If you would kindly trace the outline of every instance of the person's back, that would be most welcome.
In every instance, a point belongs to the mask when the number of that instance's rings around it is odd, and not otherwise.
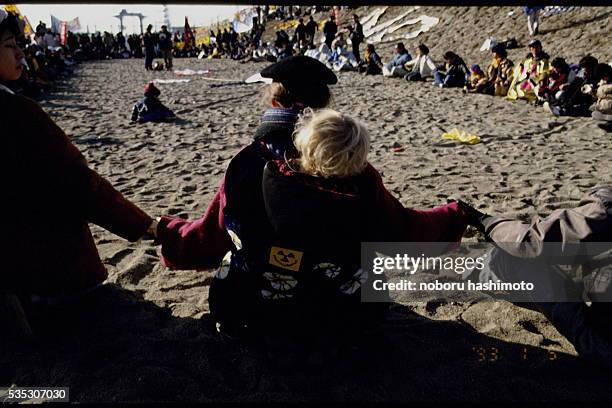
[[[155,48],[156,40],[154,36],[151,32],[150,33],[149,31],[144,34],[143,39],[143,46],[148,50],[152,50]]]
[[[155,87],[153,83],[150,83],[145,86],[144,97],[139,100],[134,106],[132,112],[131,120],[140,123],[166,121],[175,119],[174,113],[159,100],[160,91]]]

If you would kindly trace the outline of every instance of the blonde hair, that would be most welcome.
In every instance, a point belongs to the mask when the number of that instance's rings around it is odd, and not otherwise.
[[[369,133],[363,124],[349,116],[330,109],[323,109],[315,112],[308,110],[299,119],[294,136],[294,144],[300,154],[299,163],[303,171],[309,174],[326,178],[333,177],[345,177],[355,175],[363,171],[367,164],[367,157],[370,146],[370,138]]]

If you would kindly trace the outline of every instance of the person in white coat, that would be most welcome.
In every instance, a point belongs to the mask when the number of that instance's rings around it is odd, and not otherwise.
[[[434,75],[437,71],[437,68],[434,62],[429,55],[429,50],[427,46],[421,43],[416,49],[416,58],[407,62],[404,66],[409,72],[403,76],[405,80],[412,81],[419,81],[434,77]]]

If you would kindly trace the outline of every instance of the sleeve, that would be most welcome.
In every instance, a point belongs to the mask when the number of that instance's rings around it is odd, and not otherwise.
[[[178,218],[162,217],[158,225],[158,239],[162,246],[162,264],[172,269],[207,269],[217,266],[223,257],[232,248],[232,242],[225,229],[224,223],[223,210],[226,204],[225,190],[223,181],[213,199],[202,218],[194,221],[189,221]]]
[[[390,231],[395,240],[411,242],[440,242],[459,243],[467,226],[467,216],[459,207],[457,202],[452,203],[426,210],[418,210],[406,208],[385,188],[381,177],[373,167],[369,166],[369,170],[376,180],[376,198],[379,216],[384,218],[381,223]]]
[[[418,59],[419,58],[414,58],[416,59],[412,59],[404,63],[404,67],[409,70],[411,68],[417,63]]]
[[[433,73],[437,71],[437,68],[435,64],[432,59],[428,56],[426,59],[426,63]]]
[[[57,196],[57,210],[71,215],[80,213],[86,220],[100,226],[121,237],[133,241],[139,240],[146,231],[152,220],[146,213],[128,200],[105,179],[89,167],[84,157],[65,134],[37,104],[24,98],[25,102],[24,108],[28,113],[30,119],[24,130],[22,144],[25,149],[23,157],[24,165],[36,170],[41,195]],[[61,214],[54,214],[60,218]]]

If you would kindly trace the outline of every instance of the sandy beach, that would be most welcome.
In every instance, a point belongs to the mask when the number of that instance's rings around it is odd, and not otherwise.
[[[266,366],[260,353],[248,344],[220,337],[213,329],[208,313],[207,295],[213,271],[169,271],[160,264],[156,247],[150,242],[129,243],[93,225],[94,238],[112,283],[72,310],[68,311],[59,335],[42,336],[35,344],[22,345],[0,356],[0,383],[23,386],[46,385],[70,386],[71,401],[343,401],[542,400],[599,401],[612,399],[609,375],[577,358],[574,348],[538,313],[501,301],[490,301],[484,296],[464,296],[454,301],[434,299],[395,305],[382,333],[373,340],[366,354],[349,355],[323,372],[294,371],[282,374]],[[407,207],[424,208],[446,203],[447,199],[460,198],[489,213],[524,218],[575,205],[591,187],[612,183],[612,138],[590,118],[554,117],[533,106],[484,95],[466,95],[457,89],[437,89],[430,84],[412,83],[392,78],[366,77],[350,72],[339,75],[331,107],[363,120],[373,135],[370,161],[382,174],[386,186]],[[141,60],[119,60],[82,63],[73,78],[59,84],[57,91],[40,103],[85,155],[91,167],[108,179],[123,194],[153,216],[172,215],[193,219],[202,215],[214,193],[231,158],[250,141],[264,107],[260,104],[262,84],[241,84],[243,80],[267,65],[255,63],[241,64],[228,60],[175,59],[175,69],[210,69],[207,76],[180,77],[168,72],[144,72]],[[160,84],[161,100],[180,117],[176,123],[132,125],[129,121],[132,106],[148,81],[189,77],[190,83]],[[455,127],[479,135],[483,142],[473,145],[442,139],[441,135]],[[488,60],[488,54],[479,53],[482,63]],[[472,232],[466,240],[477,240]]]

